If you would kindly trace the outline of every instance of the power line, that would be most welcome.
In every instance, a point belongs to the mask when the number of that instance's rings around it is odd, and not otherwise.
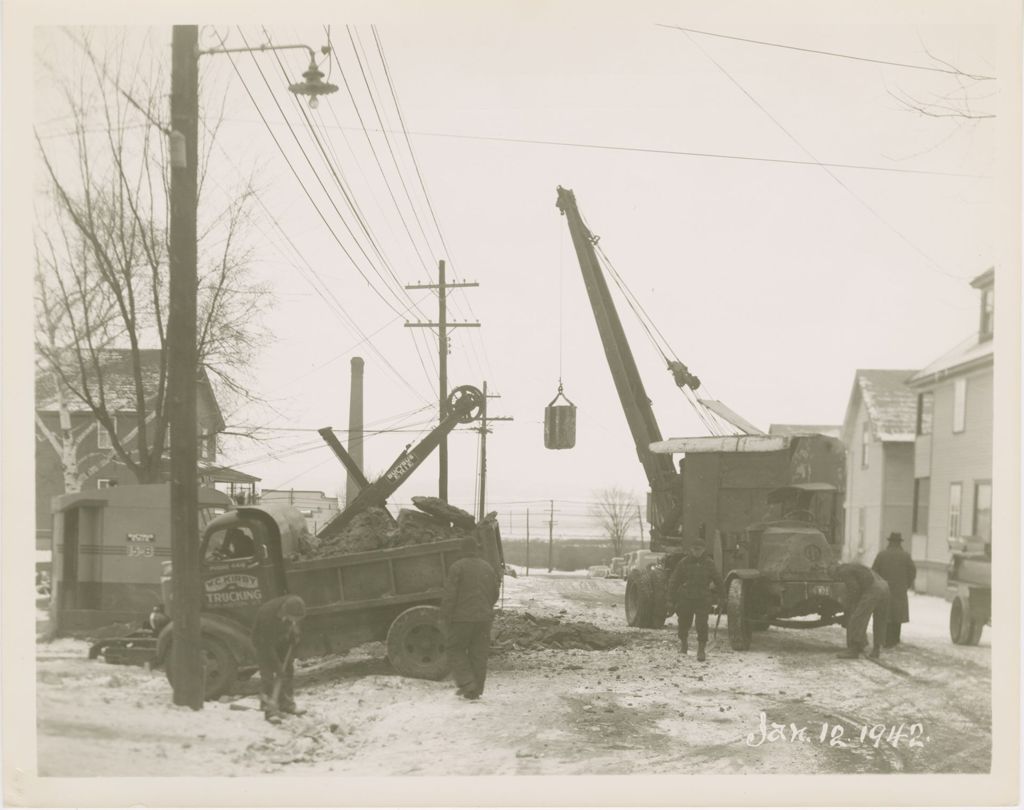
[[[822,50],[813,49],[790,45],[764,41],[698,30],[676,25],[660,24],[654,24],[658,27],[677,30],[692,34],[696,34],[748,43],[791,50],[819,55],[835,57],[909,69],[929,71],[969,78],[975,80],[995,80],[996,77],[968,73],[955,69],[946,69],[937,67],[911,64]]]

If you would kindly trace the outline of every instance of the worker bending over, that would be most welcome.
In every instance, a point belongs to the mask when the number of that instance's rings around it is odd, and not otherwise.
[[[258,609],[252,633],[261,679],[261,702],[267,721],[279,724],[284,714],[301,714],[305,713],[296,708],[293,689],[294,657],[301,635],[301,622],[306,614],[305,604],[299,596],[287,595],[269,600]]]
[[[886,635],[890,596],[889,587],[884,579],[866,566],[856,563],[834,564],[828,568],[830,576],[844,583],[846,591],[846,650],[837,655],[841,658],[853,659],[859,657],[867,645],[867,628],[869,621],[873,619],[872,635],[873,639],[872,650],[869,657],[878,659],[882,642]]]
[[[484,691],[490,647],[493,606],[499,597],[499,577],[489,563],[480,557],[476,537],[468,536],[463,540],[462,549],[464,556],[454,562],[448,571],[441,609],[441,617],[446,635],[446,649],[459,696],[471,700],[478,699]]]

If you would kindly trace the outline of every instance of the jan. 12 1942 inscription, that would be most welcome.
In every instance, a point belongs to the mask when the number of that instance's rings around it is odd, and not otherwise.
[[[925,735],[923,724],[901,722],[870,724],[862,724],[847,721],[842,723],[816,722],[801,725],[795,722],[783,723],[769,722],[765,712],[760,712],[758,729],[746,735],[745,741],[747,746],[758,747],[766,743],[818,743],[840,748],[862,745],[869,745],[879,749],[884,743],[893,747],[922,748],[931,739]]]

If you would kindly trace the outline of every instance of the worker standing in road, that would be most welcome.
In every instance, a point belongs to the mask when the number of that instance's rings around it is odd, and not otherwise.
[[[882,640],[886,632],[889,601],[889,588],[884,579],[867,567],[858,563],[832,564],[828,570],[829,575],[844,583],[846,591],[846,650],[837,655],[841,658],[853,659],[859,657],[867,645],[867,628],[873,618],[871,658],[879,658]]]
[[[884,646],[890,648],[897,646],[900,641],[902,623],[909,622],[909,613],[908,590],[913,587],[916,577],[916,567],[910,555],[902,546],[903,537],[899,532],[892,532],[888,538],[888,547],[878,553],[871,568],[886,581],[889,587],[890,599],[887,629]]]
[[[706,647],[708,635],[708,616],[715,596],[721,598],[722,582],[713,560],[706,555],[706,547],[702,538],[693,542],[687,554],[676,564],[669,581],[669,599],[678,616],[679,652],[686,655],[688,649],[688,637],[691,624],[695,621],[698,644],[697,661],[706,661]]]
[[[499,576],[488,562],[480,557],[476,537],[471,535],[463,539],[462,550],[464,556],[454,562],[448,571],[441,609],[441,616],[446,635],[446,649],[459,696],[471,700],[477,700],[484,691],[490,647],[493,607],[499,596]]]
[[[301,622],[306,614],[305,602],[296,595],[286,595],[269,600],[258,609],[252,633],[252,639],[256,650],[261,680],[261,702],[267,721],[274,723],[280,723],[283,714],[304,714],[295,706],[293,689],[294,655],[301,637]]]

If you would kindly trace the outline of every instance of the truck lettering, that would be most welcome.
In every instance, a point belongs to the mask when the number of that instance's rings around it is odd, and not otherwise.
[[[205,585],[206,592],[216,592],[221,591],[227,588],[246,589],[257,589],[259,585],[257,577],[247,574],[227,574],[207,579]]]
[[[260,589],[256,588],[251,590],[237,590],[212,593],[208,593],[206,596],[208,604],[221,606],[227,604],[243,602],[262,602],[262,593]]]
[[[415,456],[410,453],[401,459],[387,472],[385,477],[392,481],[398,481],[415,466],[416,460]]]

